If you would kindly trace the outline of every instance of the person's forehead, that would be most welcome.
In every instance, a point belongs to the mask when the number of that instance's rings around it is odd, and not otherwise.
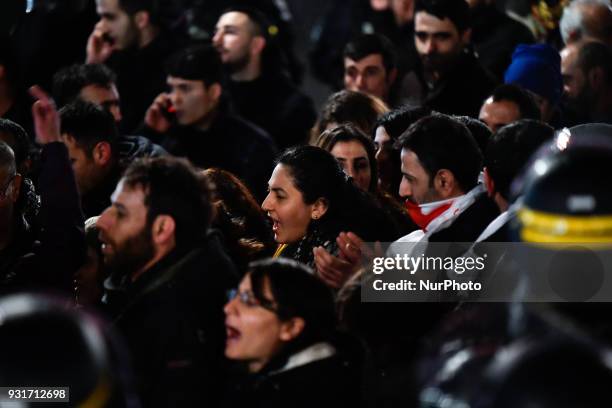
[[[418,11],[415,17],[415,31],[424,31],[434,33],[452,33],[458,30],[455,25],[448,17],[441,19],[424,11]]]
[[[275,168],[271,177],[270,182],[270,188],[280,188],[284,190],[288,193],[296,191],[299,192],[299,190],[295,186],[290,167],[282,164],[278,164]]]
[[[331,150],[332,155],[344,155],[354,157],[363,157],[368,155],[365,148],[359,141],[355,140],[350,140],[346,141],[340,141],[335,144]]]
[[[404,171],[408,171],[412,173],[424,172],[424,170],[416,153],[408,148],[402,148],[401,153],[401,166]]]
[[[137,209],[144,208],[145,196],[145,192],[141,185],[136,185],[133,186],[125,183],[125,179],[121,179],[111,197],[112,202],[121,204],[127,208],[133,209]]]
[[[569,68],[573,66],[577,61],[578,51],[578,47],[574,45],[569,45],[563,49],[560,53],[561,59],[561,64],[562,68]]]
[[[481,112],[489,112],[487,113],[496,112],[494,113],[501,112],[519,112],[519,107],[514,101],[506,99],[501,99],[496,101],[491,97],[485,101],[482,107]]]
[[[167,76],[167,84],[171,86],[176,86],[185,85],[193,87],[203,86],[204,82],[201,80],[191,80],[178,77],[171,76]]]
[[[237,11],[231,11],[224,14],[218,19],[217,27],[228,26],[232,26],[240,28],[244,28],[250,23],[250,19],[247,14]]]
[[[117,13],[121,11],[120,7],[119,6],[119,0],[96,0],[96,2],[98,13]]]
[[[85,101],[95,103],[99,103],[104,101],[117,99],[117,93],[116,89],[113,84],[105,87],[100,85],[94,84],[90,84],[82,88],[80,92],[80,97]]]
[[[367,67],[383,67],[383,59],[381,53],[372,53],[356,61],[349,57],[345,57],[345,66],[355,66],[359,68],[364,69]]]

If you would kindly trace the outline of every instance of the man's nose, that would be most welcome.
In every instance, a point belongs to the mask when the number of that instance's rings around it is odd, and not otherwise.
[[[436,41],[432,38],[428,38],[425,42],[425,48],[426,54],[431,54],[436,52],[437,50],[437,45]]]
[[[405,198],[409,198],[412,194],[412,190],[410,184],[404,179],[402,179],[402,180],[399,187],[399,193],[400,197]]]

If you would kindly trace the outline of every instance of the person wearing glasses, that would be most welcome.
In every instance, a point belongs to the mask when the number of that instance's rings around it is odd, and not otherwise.
[[[360,371],[359,350],[349,338],[337,332],[333,296],[332,291],[305,266],[291,260],[279,258],[253,262],[238,288],[230,293],[230,300],[225,306],[227,339],[225,349],[225,357],[239,363],[244,370],[236,374],[234,381],[230,381],[225,400],[226,406],[307,407],[341,407],[358,405]]]

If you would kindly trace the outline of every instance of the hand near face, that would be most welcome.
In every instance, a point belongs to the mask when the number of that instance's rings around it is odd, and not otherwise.
[[[330,287],[338,289],[354,274],[358,266],[340,258],[332,255],[322,247],[315,247],[313,251],[317,275]]]
[[[39,86],[32,86],[29,91],[30,93],[36,100],[32,107],[32,111],[34,122],[37,143],[44,145],[53,142],[60,141],[60,118],[54,102],[47,93],[42,90]]]
[[[165,133],[171,127],[171,123],[164,113],[171,104],[170,97],[166,92],[159,95],[148,109],[145,115],[145,125],[159,133]]]
[[[86,53],[86,64],[100,63],[104,63],[114,51],[114,44],[109,40],[106,32],[103,27],[103,22],[101,21],[97,23],[89,37],[87,42]]]

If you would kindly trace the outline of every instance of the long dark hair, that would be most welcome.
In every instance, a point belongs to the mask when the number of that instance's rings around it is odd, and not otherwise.
[[[321,198],[327,201],[328,208],[325,214],[317,221],[317,225],[328,233],[337,234],[342,231],[352,231],[367,241],[390,241],[395,239],[396,232],[390,221],[374,198],[354,185],[346,175],[337,161],[330,153],[321,148],[313,146],[298,146],[285,150],[278,159],[277,163],[286,166],[296,188],[302,193],[304,202],[309,205]]]

